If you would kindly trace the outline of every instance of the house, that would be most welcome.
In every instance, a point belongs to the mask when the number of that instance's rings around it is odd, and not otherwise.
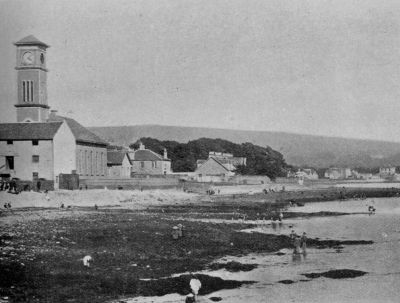
[[[197,181],[204,182],[212,182],[225,181],[229,178],[235,175],[236,167],[242,165],[246,166],[246,158],[242,157],[234,157],[233,154],[220,152],[210,151],[208,157],[205,161],[204,159],[196,160],[197,168],[194,173],[194,177]]]
[[[128,152],[128,154],[132,164],[132,175],[165,175],[172,174],[171,165],[171,160],[167,156],[167,151],[165,148],[163,155],[159,155],[151,150],[145,148],[145,147],[141,142],[138,150],[132,150]]]
[[[211,182],[226,181],[230,177],[235,176],[234,170],[235,168],[229,163],[225,165],[218,160],[213,157],[206,160],[200,165],[196,169],[194,174],[197,181],[202,182]]]
[[[379,168],[379,176],[380,174],[381,178],[384,178],[392,176],[396,174],[396,167],[394,166],[384,166]]]
[[[341,179],[345,179],[349,178],[352,174],[351,169],[349,168],[330,168],[325,171],[324,177],[330,179],[334,180]]]
[[[307,168],[303,168],[305,169],[300,169],[295,173],[295,177],[297,178],[301,178],[305,180],[318,180],[319,177],[318,176],[317,172],[313,169]]]
[[[232,167],[236,167],[242,165],[242,166],[246,166],[246,158],[244,157],[234,157],[233,154],[228,153],[224,153],[212,151],[210,151],[209,154],[208,158],[213,158],[217,160],[221,163],[228,164],[226,165],[231,165]]]
[[[49,46],[33,36],[29,36],[15,43],[17,50],[17,86],[18,90],[16,108],[17,123],[0,123],[0,177],[5,178],[13,177],[28,181],[34,181],[43,178],[54,182],[54,188],[59,188],[59,174],[67,174],[76,173],[85,178],[96,178],[107,175],[107,143],[91,132],[76,121],[67,117],[57,116],[55,111],[50,112],[47,97],[47,50]]]
[[[108,171],[107,176],[110,177],[126,178],[130,178],[131,175],[132,165],[131,161],[127,152],[117,151],[107,151],[107,169]]]

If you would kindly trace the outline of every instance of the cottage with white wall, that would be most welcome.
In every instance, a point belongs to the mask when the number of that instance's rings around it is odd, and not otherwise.
[[[132,164],[132,171],[133,175],[167,175],[172,174],[171,165],[171,160],[168,158],[166,149],[165,148],[163,156],[156,153],[151,150],[145,148],[145,147],[141,142],[138,150],[132,150],[128,152],[128,154]]]

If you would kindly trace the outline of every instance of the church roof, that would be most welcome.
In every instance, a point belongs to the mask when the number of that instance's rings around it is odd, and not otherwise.
[[[141,149],[143,150],[138,150],[129,153],[132,162],[133,161],[171,161],[168,159],[164,159],[163,156],[160,155],[148,149]]]
[[[30,36],[25,37],[22,39],[14,43],[16,46],[31,45],[38,45],[43,46],[47,48],[50,46],[48,45],[43,42],[42,42],[32,35],[28,35]]]
[[[105,145],[108,145],[108,143],[96,135],[80,124],[75,120],[70,118],[59,116],[54,116],[49,118],[49,121],[61,121],[65,120],[67,124],[71,130],[77,142],[88,143],[107,146]]]
[[[107,164],[110,165],[122,165],[122,163],[126,155],[128,156],[128,160],[130,161],[129,157],[126,152],[114,151],[107,151]]]
[[[58,130],[62,124],[62,122],[53,122],[51,123],[4,123],[0,124],[0,140],[49,140],[53,139]]]

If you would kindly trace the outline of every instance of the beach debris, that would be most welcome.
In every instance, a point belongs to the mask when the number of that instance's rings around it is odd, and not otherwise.
[[[90,267],[90,265],[93,261],[93,259],[90,255],[86,255],[82,260],[83,261],[83,265],[86,267]]]

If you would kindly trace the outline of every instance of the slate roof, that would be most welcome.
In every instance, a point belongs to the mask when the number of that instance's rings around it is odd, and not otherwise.
[[[30,36],[25,37],[22,39],[14,43],[14,44],[18,46],[27,45],[40,45],[45,47],[48,48],[49,46],[32,35],[28,35]]]
[[[0,140],[52,140],[63,122],[51,122],[49,123],[4,123],[0,124]]]
[[[196,169],[196,173],[199,169],[202,169],[205,164],[210,161],[214,161],[219,165],[225,170],[229,172],[233,171],[231,170],[219,161],[216,159],[212,157],[211,157],[209,158],[201,165]]]
[[[90,143],[94,144],[107,146],[109,144],[108,143],[93,133],[73,119],[65,117],[60,116],[57,116],[49,118],[49,121],[61,121],[65,120],[67,124],[71,130],[77,142]]]
[[[164,159],[163,156],[160,155],[148,149],[142,149],[144,150],[139,150],[132,152],[129,153],[132,162],[133,161],[170,161],[170,159]]]
[[[113,151],[107,151],[107,165],[122,165],[125,155],[127,155],[128,157],[129,162],[130,160],[129,156],[125,152]]]

